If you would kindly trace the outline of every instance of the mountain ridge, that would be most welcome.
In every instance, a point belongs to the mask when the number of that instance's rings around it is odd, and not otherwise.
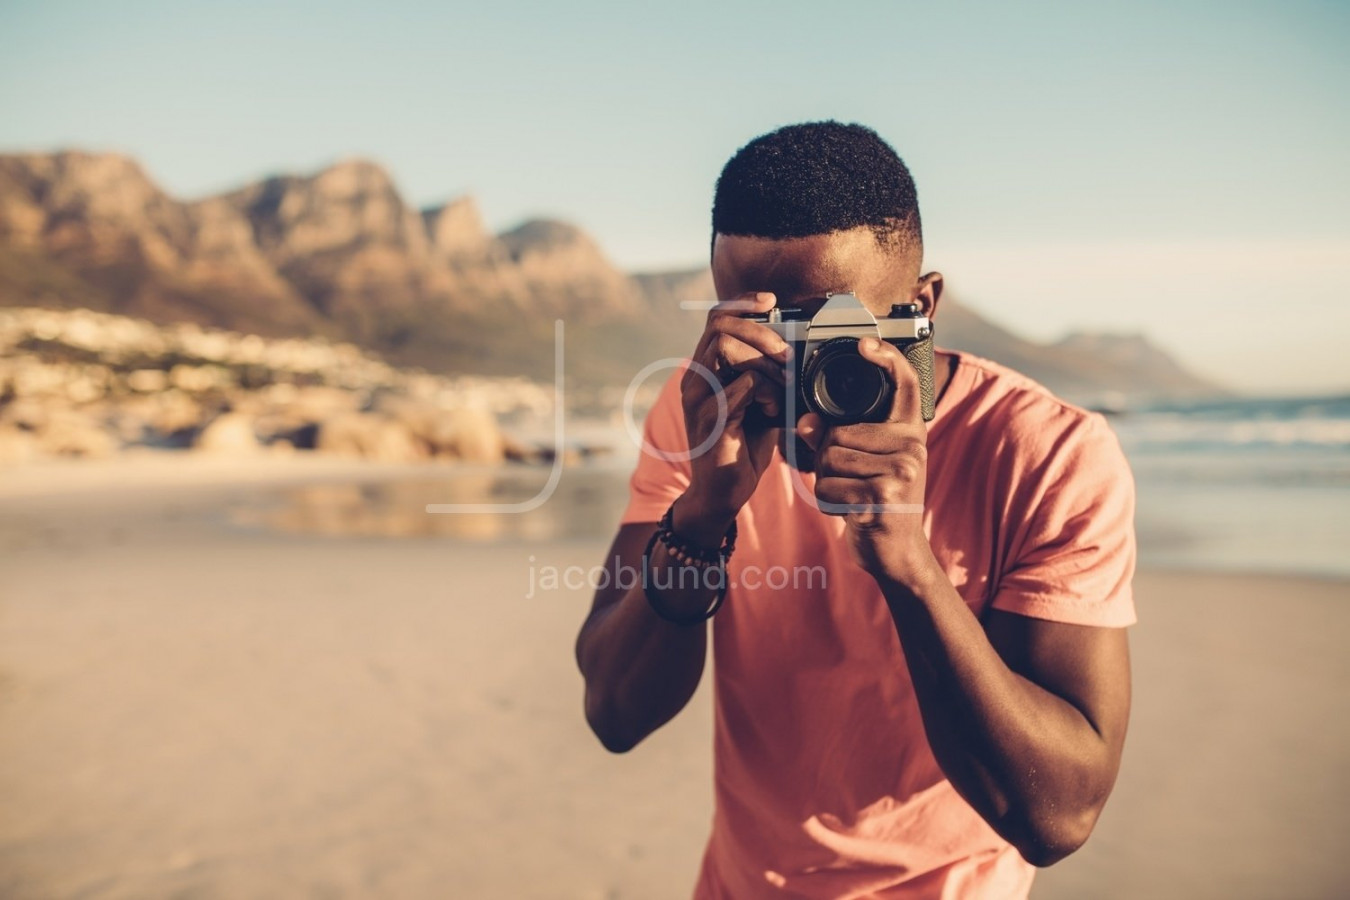
[[[528,219],[496,235],[486,228],[474,197],[466,194],[420,210],[405,201],[387,170],[366,158],[346,158],[313,173],[273,175],[212,196],[180,201],[159,187],[136,160],[122,155],[68,151],[0,155],[0,306],[79,306],[167,323],[185,322],[276,337],[312,335],[354,342],[398,363],[437,371],[546,376],[551,372],[552,320],[566,319],[570,368],[583,382],[621,383],[652,359],[686,354],[701,327],[702,315],[681,311],[681,302],[712,299],[714,291],[707,268],[628,274],[612,263],[596,240],[575,225],[555,219]],[[1069,397],[1120,393],[1138,397],[1190,396],[1218,391],[1142,339],[1117,336],[1071,336],[1050,345],[1029,342],[953,298],[943,300],[936,322],[940,342],[1003,362]]]

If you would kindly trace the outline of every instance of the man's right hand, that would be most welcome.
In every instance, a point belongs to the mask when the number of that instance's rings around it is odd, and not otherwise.
[[[682,403],[689,446],[693,451],[708,443],[704,451],[691,457],[691,484],[675,506],[673,527],[682,537],[707,547],[717,546],[737,513],[753,493],[779,439],[781,428],[746,427],[746,412],[757,404],[770,421],[778,416],[783,396],[786,366],[791,352],[787,342],[765,325],[742,318],[745,313],[765,313],[776,304],[773,293],[749,293],[719,304],[710,311],[705,329],[681,382]],[[725,396],[726,418],[718,432],[719,408],[717,393],[707,374],[711,372]]]

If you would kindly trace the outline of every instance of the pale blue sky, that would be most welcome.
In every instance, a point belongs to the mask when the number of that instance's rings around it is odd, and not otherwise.
[[[705,259],[711,186],[726,156],[754,135],[785,122],[827,117],[868,123],[894,144],[916,174],[927,231],[929,263],[946,271],[953,292],[1026,334],[1049,339],[1079,327],[1142,330],[1205,372],[1242,388],[1286,390],[1350,389],[1350,174],[1350,4],[1122,4],[1113,12],[1092,4],[731,3],[377,4],[0,2],[0,151],[75,146],[133,153],[170,192],[190,198],[275,171],[309,171],[342,156],[367,156],[387,165],[409,200],[422,206],[471,191],[494,228],[540,213],[576,221],[596,236],[615,260],[631,269],[696,264]],[[1270,346],[1286,349],[1290,365],[1269,376]]]

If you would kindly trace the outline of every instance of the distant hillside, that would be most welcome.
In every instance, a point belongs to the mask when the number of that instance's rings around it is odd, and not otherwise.
[[[394,362],[444,373],[551,375],[553,319],[566,319],[569,377],[586,384],[625,383],[637,369],[654,359],[688,353],[703,315],[679,310],[681,300],[709,300],[714,292],[706,269],[629,275],[612,264],[594,240],[570,223],[530,220],[502,234],[488,233],[470,196],[422,211],[410,208],[385,170],[366,160],[346,160],[314,174],[273,176],[225,194],[187,202],[166,195],[133,160],[118,155],[70,152],[0,156],[0,305],[94,309],[167,323],[184,322],[268,336],[312,336],[356,342]],[[940,342],[1006,362],[1070,396],[1191,394],[1214,391],[1139,338],[1076,337],[1048,347],[1027,342],[953,301],[944,301],[938,325]]]
[[[112,154],[65,153],[0,156],[0,304],[80,307],[144,317],[161,323],[186,322],[271,336],[311,334],[357,342],[400,362],[440,371],[551,372],[551,359],[535,361],[538,349],[551,350],[552,318],[564,315],[580,343],[601,326],[640,333],[648,315],[638,283],[613,266],[590,238],[569,224],[529,221],[499,237],[485,231],[471,197],[419,212],[409,207],[383,169],[361,159],[342,162],[311,176],[275,176],[220,196],[184,203],[168,196],[131,160]],[[577,359],[579,375],[596,381],[622,374],[612,361],[601,355]]]
[[[1185,370],[1180,364],[1140,335],[1089,334],[1077,333],[1051,344],[1040,344],[1020,337],[976,313],[949,294],[942,299],[935,325],[938,344],[989,358],[1020,371],[1068,399],[1087,404],[1130,402],[1163,398],[1210,396],[1223,393],[1222,388]]]

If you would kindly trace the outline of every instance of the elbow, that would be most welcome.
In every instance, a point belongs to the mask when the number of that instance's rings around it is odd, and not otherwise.
[[[1039,868],[1052,866],[1080,849],[1091,834],[1101,810],[1098,804],[1081,810],[1067,813],[1052,811],[1032,817],[1010,841],[1027,862]]]
[[[588,719],[592,731],[606,750],[613,754],[624,754],[635,748],[641,740],[621,730]]]
[[[1081,842],[1076,844],[1069,842],[1050,842],[1038,840],[1022,841],[1015,845],[1021,856],[1029,863],[1038,868],[1046,868],[1052,866],[1073,853],[1081,846]]]
[[[637,732],[625,719],[618,709],[611,693],[606,691],[597,678],[588,670],[585,640],[587,633],[583,630],[576,644],[576,659],[586,684],[584,695],[584,713],[589,728],[605,749],[614,754],[626,753],[635,747],[645,736],[645,732]]]
[[[608,703],[595,692],[588,690],[586,695],[585,714],[588,725],[605,749],[611,753],[622,754],[632,750],[641,740],[643,736],[624,726],[622,719],[614,714]]]

